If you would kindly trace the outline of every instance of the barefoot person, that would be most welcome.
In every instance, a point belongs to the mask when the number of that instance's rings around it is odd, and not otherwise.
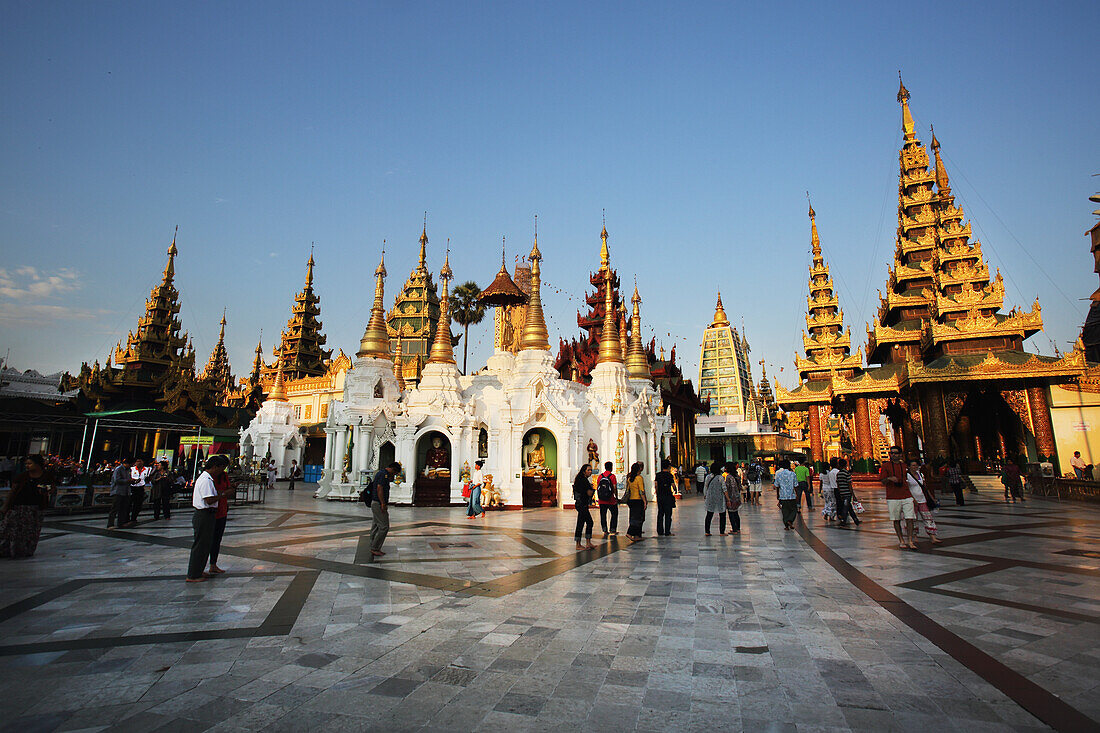
[[[913,458],[909,464],[907,478],[907,485],[914,502],[916,514],[920,519],[933,545],[943,544],[937,535],[937,528],[930,508],[928,494],[929,492],[925,482],[925,477],[920,468],[919,462]]]
[[[213,544],[216,522],[216,512],[219,496],[216,483],[228,464],[228,460],[223,456],[215,455],[206,460],[203,471],[195,481],[192,503],[195,511],[192,519],[193,537],[186,582],[194,583],[203,581],[210,577],[204,570],[210,557],[210,552]]]
[[[908,488],[908,469],[902,459],[901,449],[895,446],[889,449],[889,461],[882,465],[879,476],[880,481],[885,487],[889,515],[899,542],[899,549],[917,549],[913,540],[916,515],[914,499]],[[904,537],[902,531],[902,522],[904,518],[906,530]]]
[[[592,472],[592,467],[586,463],[580,470],[573,481],[573,491],[574,505],[578,515],[575,533],[576,550],[582,550],[596,549],[591,540],[594,522],[590,510],[592,499],[595,492],[590,479]],[[581,543],[582,531],[585,537],[585,544]]]

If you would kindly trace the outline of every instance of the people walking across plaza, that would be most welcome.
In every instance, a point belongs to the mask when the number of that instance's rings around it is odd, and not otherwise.
[[[484,483],[483,472],[484,460],[477,460],[469,481],[470,487],[470,494],[467,505],[467,516],[471,519],[478,516],[484,517],[485,513],[481,503],[481,496]],[[589,474],[592,472],[589,466]]]
[[[384,468],[377,471],[368,488],[373,521],[370,534],[371,550],[371,559],[387,554],[381,549],[388,534],[390,526],[388,510],[389,505],[390,485],[393,478],[400,473],[402,467],[399,462],[393,462]]]
[[[705,536],[710,536],[713,516],[718,513],[720,519],[720,534],[725,534],[725,515],[726,509],[724,487],[722,477],[722,464],[716,461],[712,465],[704,482],[704,508],[706,512],[704,523]]]
[[[914,539],[914,528],[916,517],[916,512],[914,499],[908,488],[908,469],[902,458],[901,448],[894,446],[889,449],[889,460],[880,467],[879,479],[885,488],[889,517],[892,522],[901,549],[917,549]],[[905,521],[905,532],[903,537],[902,525]]]
[[[696,489],[698,494],[704,494],[704,483],[708,474],[708,470],[704,463],[700,463],[695,467]]]
[[[119,465],[114,468],[111,475],[111,487],[110,491],[111,505],[108,515],[107,529],[130,526],[130,497],[132,480],[131,475],[131,459],[124,456],[120,461]]]
[[[167,460],[161,460],[156,465],[149,478],[150,492],[149,498],[152,508],[154,520],[159,520],[162,514],[166,520],[171,518],[171,504],[175,478],[172,474]]]
[[[742,503],[741,492],[741,482],[736,470],[736,466],[725,464],[722,476],[726,509],[730,522],[730,535],[740,533],[740,521],[739,510]]]
[[[848,461],[841,457],[837,462],[837,470],[833,480],[836,500],[838,525],[847,526],[849,516],[857,526],[862,524],[854,507],[857,500],[852,483],[852,478],[848,468]]]
[[[777,468],[773,480],[774,485],[777,491],[777,497],[785,530],[792,530],[797,517],[800,503],[797,490],[797,474],[790,469],[790,460],[784,459],[777,462]]]
[[[657,508],[657,528],[656,532],[658,536],[672,536],[671,527],[673,510],[676,506],[675,497],[675,479],[671,471],[672,465],[668,459],[661,459],[661,470],[656,474],[654,482],[654,491]]]
[[[580,470],[574,479],[573,486],[574,507],[577,512],[577,519],[575,533],[576,550],[588,550],[595,549],[592,540],[593,527],[594,523],[590,509],[595,492],[590,479],[592,472],[592,467],[586,463]],[[582,533],[585,538],[585,544],[581,543]]]
[[[303,477],[303,473],[301,468],[298,464],[297,460],[292,460],[288,478],[289,480],[288,491],[295,491],[295,482]]]
[[[267,485],[267,489],[274,489],[276,484],[277,476],[277,465],[273,457],[266,463]]]
[[[823,520],[830,521],[837,519],[837,504],[835,492],[835,477],[837,470],[837,463],[838,459],[834,457],[830,459],[827,467],[820,475],[820,494],[823,502],[822,511]]]
[[[627,536],[633,543],[642,539],[643,527],[647,502],[643,476],[644,464],[636,461],[630,468],[626,481],[626,489],[624,493],[629,512],[629,517]]]
[[[149,478],[151,471],[150,467],[145,466],[143,459],[137,458],[134,462],[131,472],[130,517],[130,524],[136,524],[140,512],[144,505]]]
[[[229,498],[233,492],[232,483],[228,474],[224,469],[228,468],[229,458],[222,456],[216,456],[224,460],[222,473],[215,478],[215,484],[218,494],[218,501],[215,513],[215,524],[210,553],[209,574],[220,574],[226,572],[217,565],[221,544],[227,522],[229,506]]]
[[[1088,478],[1086,474],[1088,465],[1083,459],[1079,450],[1073,452],[1073,455],[1070,460],[1070,465],[1074,472],[1074,477],[1078,479],[1084,479]]]
[[[907,487],[914,500],[915,512],[920,519],[933,545],[943,544],[937,535],[937,528],[932,513],[932,507],[935,500],[931,488],[927,483],[925,476],[918,461],[914,459],[909,462],[907,477]],[[919,528],[914,533],[914,540],[919,534]]]
[[[206,460],[203,471],[195,481],[192,498],[192,504],[194,511],[192,519],[193,536],[186,581],[192,583],[205,581],[210,576],[205,571],[214,539],[217,508],[219,498],[216,480],[224,471],[229,462],[224,456],[215,455]]]
[[[948,489],[954,494],[956,506],[965,506],[965,501],[963,487],[963,480],[962,471],[958,460],[952,460],[946,467],[945,474],[945,478]]]
[[[1022,475],[1019,466],[1015,457],[1011,457],[1006,460],[1001,475],[1001,482],[1004,487],[1004,497],[1006,503],[1016,503],[1017,500],[1026,501],[1023,495],[1023,488]]]
[[[798,500],[798,511],[801,512],[802,497],[805,497],[807,511],[812,512],[813,508],[812,471],[805,461],[797,461],[794,470],[796,477],[796,488]]]
[[[596,483],[596,496],[599,507],[601,526],[604,538],[617,535],[617,528],[619,495],[617,479],[612,470],[614,464],[608,460],[604,465],[604,471],[599,474]],[[607,520],[610,515],[610,522]]]
[[[0,513],[0,557],[18,558],[34,556],[40,538],[43,519],[43,510],[48,507],[50,490],[55,486],[53,474],[47,468],[42,455],[34,454],[27,457],[24,462],[24,471],[12,478],[11,487],[4,500]]]

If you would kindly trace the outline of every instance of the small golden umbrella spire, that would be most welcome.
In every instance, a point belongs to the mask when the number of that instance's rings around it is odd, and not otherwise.
[[[282,356],[280,355],[277,361],[277,365],[276,380],[271,392],[268,396],[268,400],[279,402],[283,402],[287,401],[285,390],[282,363]]]
[[[916,139],[915,126],[908,103],[910,98],[910,94],[904,84],[901,78],[901,73],[899,69],[899,91],[897,96],[898,102],[902,105],[903,127],[904,139],[907,143]]]
[[[360,349],[357,353],[357,357],[382,358],[390,359],[389,340],[388,333],[386,328],[384,310],[384,280],[387,274],[384,263],[384,242],[380,262],[375,272],[376,282],[373,304],[369,321],[360,343]]]
[[[631,334],[626,365],[629,377],[633,379],[651,379],[651,374],[647,357],[641,342],[640,309],[641,300],[636,285],[632,299],[633,310],[631,324]]]
[[[935,167],[935,178],[937,188],[941,194],[946,195],[950,194],[951,189],[948,175],[941,157],[940,148],[940,144],[932,127],[931,132],[932,137],[931,144],[934,153]]]
[[[448,284],[454,274],[449,266],[449,247],[440,274],[443,285],[443,290],[440,302],[440,313],[428,363],[455,364],[450,328],[451,317],[449,311],[449,295]]]
[[[809,206],[809,210],[808,214],[811,220],[811,244],[813,259],[814,266],[820,266],[824,264],[818,230],[816,223],[816,213],[811,204]]]
[[[605,285],[604,314],[600,338],[600,345],[597,363],[623,363],[622,350],[618,330],[615,323],[614,312],[614,305],[612,297],[612,279],[611,270],[609,264],[604,270]]]
[[[536,230],[533,247],[529,256],[531,263],[531,289],[525,322],[520,341],[520,350],[531,349],[545,351],[549,351],[548,333],[544,318],[541,300],[541,282],[540,269],[541,253],[538,247]]]
[[[404,391],[405,385],[403,374],[402,345],[400,335],[396,340],[394,356],[394,375],[400,390]]]
[[[419,259],[417,270],[422,273],[427,272],[426,261],[426,247],[429,241],[426,232],[426,211],[425,213],[422,234],[419,241],[420,246]]]
[[[307,262],[307,271],[305,284],[306,288],[310,288],[313,283],[314,262],[313,251],[313,246],[311,243],[311,251],[310,256]]]
[[[178,224],[174,231],[172,243],[167,251],[168,259],[163,276],[163,284],[168,284],[172,282],[174,278],[174,260],[178,252],[176,245],[176,237],[178,233]]]
[[[711,326],[716,327],[729,326],[729,321],[723,306],[720,291],[717,297],[716,309]]]

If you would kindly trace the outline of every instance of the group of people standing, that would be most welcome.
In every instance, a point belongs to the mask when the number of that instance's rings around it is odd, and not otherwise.
[[[175,492],[185,487],[187,479],[171,470],[167,460],[160,460],[152,467],[147,467],[140,458],[132,462],[130,458],[124,457],[112,471],[110,492],[111,504],[107,521],[107,529],[134,527],[147,497],[152,507],[154,520],[171,518],[171,501]]]
[[[649,503],[642,474],[645,468],[642,462],[633,463],[621,485],[613,471],[613,462],[604,462],[604,471],[594,477],[592,465],[585,464],[574,478],[573,487],[574,508],[578,513],[575,534],[577,550],[595,549],[591,541],[594,523],[590,508],[595,504],[599,506],[602,532],[605,539],[618,534],[618,507],[625,504],[628,508],[628,527],[625,535],[632,544],[642,539],[646,511]],[[661,469],[655,476],[655,502],[657,506],[657,536],[672,536],[671,527],[672,511],[675,506],[675,490],[676,482],[671,463],[667,459],[661,461]]]

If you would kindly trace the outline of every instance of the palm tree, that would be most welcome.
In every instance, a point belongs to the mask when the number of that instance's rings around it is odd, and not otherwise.
[[[481,291],[480,287],[473,281],[468,281],[455,288],[451,296],[453,302],[451,307],[452,319],[464,329],[463,346],[463,374],[466,374],[468,351],[468,329],[470,325],[476,325],[484,319],[486,307],[478,302]]]

